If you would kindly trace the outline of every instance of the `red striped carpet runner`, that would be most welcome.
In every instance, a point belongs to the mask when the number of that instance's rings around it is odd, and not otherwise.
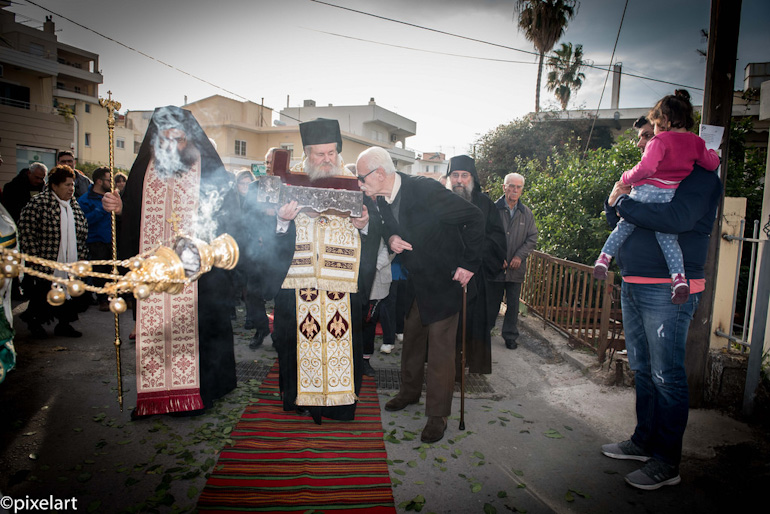
[[[262,384],[258,401],[248,406],[231,434],[236,444],[223,450],[198,501],[198,510],[202,512],[322,512],[326,514],[339,513],[395,513],[375,382],[365,375],[355,421],[345,422],[324,419],[322,425],[317,425],[308,417],[301,417],[292,412],[284,412],[278,394],[278,368],[276,363]]]

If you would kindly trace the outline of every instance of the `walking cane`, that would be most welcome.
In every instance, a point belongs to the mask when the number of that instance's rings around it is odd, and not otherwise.
[[[464,413],[465,381],[466,346],[466,324],[467,316],[466,311],[467,299],[466,301],[467,293],[467,286],[463,286],[462,307],[462,335],[461,358],[461,413],[460,417],[459,430],[465,430]]]

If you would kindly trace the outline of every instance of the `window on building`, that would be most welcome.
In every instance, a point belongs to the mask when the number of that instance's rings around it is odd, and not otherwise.
[[[30,88],[4,82],[0,82],[0,105],[5,105],[28,109],[30,108]]]
[[[235,153],[236,155],[245,156],[246,154],[246,141],[240,140],[235,140]]]
[[[115,141],[115,145],[116,149],[125,149],[125,138],[121,137],[117,137]]]
[[[289,152],[289,160],[293,159],[293,156],[294,144],[284,143],[280,145],[280,148]]]
[[[81,87],[79,86],[74,86],[74,92],[77,93],[81,93]]]
[[[434,170],[432,170],[436,173],[440,172],[439,171],[439,167],[438,165],[434,165]]]
[[[86,103],[85,106],[85,111],[86,113],[90,113],[91,112],[91,108],[90,104]]]
[[[90,147],[91,145],[91,133],[86,132],[85,135],[84,140],[84,144],[86,147]]]
[[[29,50],[30,54],[35,55],[33,56],[45,57],[46,52],[44,46],[40,44],[32,42],[30,42],[29,45]]]

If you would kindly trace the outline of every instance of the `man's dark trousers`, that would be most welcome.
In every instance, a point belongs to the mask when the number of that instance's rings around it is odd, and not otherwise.
[[[516,343],[519,336],[518,324],[519,302],[522,282],[502,282],[489,281],[487,284],[487,309],[489,326],[494,326],[499,310],[499,306],[505,292],[507,307],[503,323],[502,332],[502,336],[506,344],[512,343]]]

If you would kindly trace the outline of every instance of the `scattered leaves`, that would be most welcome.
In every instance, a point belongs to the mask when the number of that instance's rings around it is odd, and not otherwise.
[[[571,488],[570,487],[565,494],[565,500],[568,502],[573,502],[575,499],[573,493],[584,498],[589,498],[591,497],[587,494],[577,490]]]
[[[423,508],[425,504],[426,500],[421,494],[410,500],[399,503],[399,508],[403,509],[407,511],[413,511],[420,512]]]

